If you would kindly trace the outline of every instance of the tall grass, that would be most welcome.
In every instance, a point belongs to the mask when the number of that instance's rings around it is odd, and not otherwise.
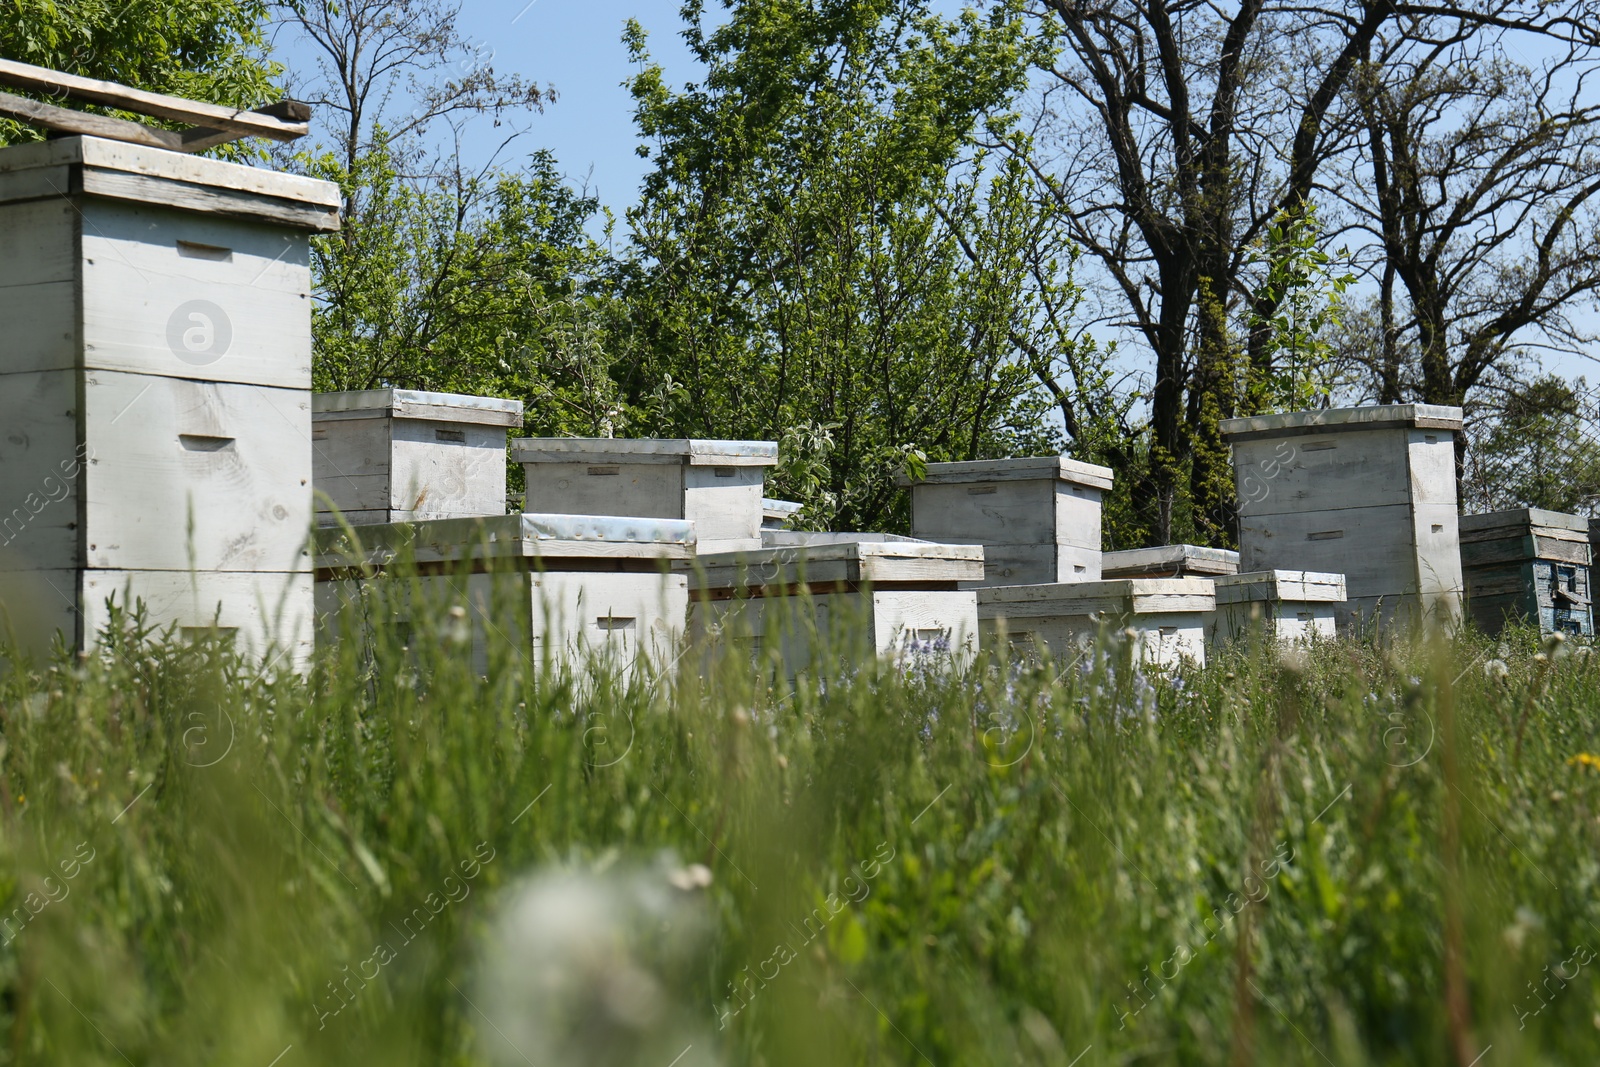
[[[404,648],[382,636],[321,652],[309,677],[262,671],[225,648],[164,642],[127,616],[101,655],[14,667],[0,682],[0,895],[0,1062],[68,1064],[463,1064],[531,1062],[529,1027],[566,1026],[538,1048],[576,1048],[569,1062],[659,1064],[715,1064],[1451,1064],[1577,1064],[1597,1061],[1600,921],[1600,790],[1599,663],[1583,649],[1543,649],[1531,632],[1429,647],[1328,641],[1297,657],[1242,643],[1202,670],[1136,671],[1115,634],[1086,662],[982,663],[959,678],[918,662],[839,660],[795,679],[759,656],[718,658],[713,677],[570,676],[502,649],[485,678],[473,672],[457,617],[421,612]],[[549,1000],[573,974],[599,991],[555,1012]],[[693,949],[664,959],[660,926],[695,932]],[[583,949],[562,908],[601,932],[605,950]],[[641,885],[673,883],[670,909],[653,910]]]

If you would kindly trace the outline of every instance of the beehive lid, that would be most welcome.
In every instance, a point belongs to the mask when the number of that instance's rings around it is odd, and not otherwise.
[[[1200,546],[1180,544],[1102,553],[1102,575],[1107,578],[1164,577],[1229,575],[1238,573],[1240,558],[1236,551]]]
[[[0,149],[0,203],[70,194],[171,207],[187,212],[249,219],[320,232],[339,230],[341,197],[337,184],[296,175],[93,136],[72,136]]]
[[[371,390],[317,393],[312,396],[313,421],[326,421],[331,419],[380,417],[513,427],[522,425],[524,406],[519,400],[390,388]]]
[[[682,439],[547,438],[523,438],[511,442],[511,454],[514,461],[520,463],[678,464],[692,466],[773,466],[777,463],[778,446],[775,442]]]
[[[1339,573],[1278,570],[1266,570],[1214,577],[1218,605],[1253,602],[1342,603],[1347,600],[1345,575]]]
[[[527,513],[515,515],[421,521],[359,526],[349,532],[337,527],[315,531],[317,569],[348,567],[361,564],[384,565],[407,551],[421,564],[459,561],[463,559],[611,559],[686,560],[692,558],[696,541],[692,522],[681,520]]]
[[[872,532],[851,533],[775,530],[762,530],[763,548],[809,547],[861,543],[890,543],[928,545],[936,542],[896,534]]]
[[[1048,479],[1109,491],[1113,482],[1113,472],[1111,468],[1090,464],[1063,456],[929,463],[924,478],[914,480],[904,473],[896,478],[901,486],[917,484],[964,484],[978,482],[1012,481]]]
[[[1219,425],[1222,437],[1232,440],[1399,428],[1430,429],[1460,433],[1463,427],[1463,411],[1458,407],[1422,404],[1407,404],[1341,408],[1247,417],[1222,420]]]
[[[1215,584],[1211,578],[1183,577],[1179,578],[1129,578],[1086,582],[987,587],[977,589],[980,619],[1074,616],[1117,615],[1213,611],[1217,602]]]
[[[1460,537],[1462,543],[1494,540],[1506,537],[1516,537],[1530,534],[1551,539],[1582,542],[1590,538],[1591,520],[1587,517],[1531,508],[1525,508],[1478,515],[1463,516],[1458,520]]]
[[[787,521],[804,508],[801,503],[769,498],[762,498],[763,518],[767,521]]]
[[[955,584],[983,579],[983,550],[981,546],[939,544],[881,534],[827,535],[801,535],[823,540],[767,541],[773,535],[797,536],[787,531],[763,531],[764,547],[760,550],[711,553],[698,556],[691,582],[702,591],[755,589],[831,583],[872,583],[880,586],[911,583]]]

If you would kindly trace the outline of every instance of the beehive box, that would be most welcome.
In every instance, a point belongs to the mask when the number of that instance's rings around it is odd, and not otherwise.
[[[508,661],[535,671],[550,663],[582,672],[599,661],[624,672],[647,666],[654,672],[669,671],[679,658],[688,608],[687,577],[670,571],[671,564],[692,559],[696,535],[687,521],[563,515],[524,514],[474,519],[437,520],[318,531],[317,604],[320,640],[338,640],[348,617],[373,619],[403,645],[430,621],[437,627],[450,606],[466,607],[471,623],[471,654],[475,670],[486,673],[497,652]]]
[[[306,535],[311,523],[310,301],[309,236],[338,229],[339,191],[332,183],[92,137],[69,137],[0,150],[0,315],[8,325],[0,343],[0,501],[7,502],[0,570],[39,577],[8,584],[57,590],[62,612],[17,622],[25,643],[45,645],[59,628],[72,647],[92,648],[108,590],[130,590],[146,599],[153,617],[199,633],[221,609],[224,625],[254,643],[261,631],[256,592],[287,592],[286,619],[310,617]]]
[[[1338,613],[1340,622],[1378,619],[1451,628],[1459,621],[1463,588],[1458,533],[1454,441],[1463,424],[1460,408],[1425,405],[1396,405],[1293,413],[1222,421],[1220,430],[1232,446],[1240,512],[1240,570],[1310,570],[1345,574],[1348,600]]]
[[[1101,573],[1103,578],[1209,577],[1237,574],[1239,570],[1239,553],[1230,550],[1191,545],[1169,545],[1103,553]]]
[[[914,482],[903,475],[899,484],[911,486],[912,534],[937,543],[982,545],[985,550],[985,573],[980,585],[1004,585],[1066,581],[1095,581],[1101,577],[1101,514],[1103,493],[1112,486],[1112,470],[1062,456],[927,464],[926,476]]]
[[[1140,661],[1153,665],[1177,665],[1185,660],[1204,665],[1206,649],[1205,620],[1216,608],[1215,588],[1212,579],[1192,578],[1118,579],[1084,583],[1059,583],[985,588],[978,591],[978,614],[984,647],[997,648],[1002,638],[1013,647],[1040,646],[1059,659],[1071,659],[1088,649],[1102,632],[1132,629]]]
[[[110,623],[112,606],[123,610],[136,603],[143,605],[145,627],[181,641],[226,639],[252,659],[265,664],[303,669],[309,665],[313,649],[312,575],[309,570],[299,573],[241,572],[120,571],[88,569],[0,571],[0,638],[34,657],[47,656],[57,632],[70,643],[89,634],[88,648]]]
[[[1302,641],[1336,636],[1336,610],[1346,599],[1345,579],[1342,574],[1280,570],[1221,575],[1214,578],[1217,607],[1208,624],[1208,637],[1215,644],[1233,640],[1255,630],[1262,630],[1281,640]]]
[[[525,469],[526,511],[681,519],[694,522],[700,552],[759,549],[764,516],[763,495],[765,471],[777,463],[777,445],[771,442],[652,439],[597,439],[529,438],[512,442],[512,458]]]
[[[983,575],[983,548],[975,546],[935,544],[887,534],[837,534],[767,531],[762,550],[699,555],[693,566],[691,627],[698,640],[739,648],[761,648],[775,641],[791,674],[806,669],[818,661],[819,644],[839,649],[846,655],[923,656],[959,667],[967,665],[977,648],[976,592],[961,587]]]
[[[1536,621],[1542,631],[1588,636],[1594,634],[1590,583],[1591,551],[1589,539],[1590,519],[1538,509],[1518,509],[1460,518],[1462,568],[1466,587],[1468,611],[1478,626],[1491,635],[1499,633],[1509,620]]]
[[[507,430],[522,426],[523,404],[515,400],[386,388],[360,391],[321,393],[313,395],[313,468],[319,526],[335,525],[337,512],[352,524],[377,524],[416,520],[505,515],[507,500]]]

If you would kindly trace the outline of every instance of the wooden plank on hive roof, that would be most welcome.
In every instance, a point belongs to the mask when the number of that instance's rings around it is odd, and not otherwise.
[[[121,119],[64,108],[8,93],[0,92],[0,114],[63,133],[104,137],[167,150],[184,151],[181,135]]]
[[[23,90],[59,94],[136,113],[212,129],[197,132],[204,134],[231,133],[230,139],[246,136],[261,136],[280,141],[292,141],[308,134],[309,106],[295,102],[286,102],[257,111],[247,111],[140,90],[110,82],[63,73],[17,61],[0,59],[0,83]],[[200,147],[183,147],[181,135],[173,134],[181,151],[199,151]]]

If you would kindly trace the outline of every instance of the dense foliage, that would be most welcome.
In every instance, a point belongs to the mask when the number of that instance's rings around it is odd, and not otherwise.
[[[1490,1044],[1505,1063],[1591,1063],[1600,1045],[1596,1024],[1600,822],[1599,656],[1538,649],[1532,636],[1425,649],[1339,641],[1285,661],[1246,647],[1170,676],[1130,670],[1113,635],[1092,664],[982,667],[959,679],[907,664],[836,664],[793,686],[731,661],[706,685],[690,670],[673,686],[570,685],[501,648],[487,680],[465,667],[458,621],[441,609],[437,622],[364,660],[352,641],[318,661],[309,681],[259,672],[206,646],[142,647],[127,639],[103,655],[10,673],[0,685],[4,732],[0,1060],[9,1063],[269,1063],[288,1048],[295,1063],[520,1063],[497,1035],[535,1024],[548,990],[513,986],[511,1008],[490,1006],[479,975],[487,928],[530,871],[558,869],[601,880],[656,864],[663,848],[712,872],[689,906],[708,926],[695,959],[642,1017],[623,1010],[662,946],[648,935],[571,969],[602,991],[567,1039],[588,1043],[564,1062],[664,1064],[691,1042],[688,1064],[1466,1063]],[[689,1034],[660,1058],[655,1041]]]

